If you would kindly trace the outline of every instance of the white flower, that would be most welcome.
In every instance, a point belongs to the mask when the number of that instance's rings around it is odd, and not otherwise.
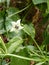
[[[11,31],[17,31],[17,32],[22,29],[24,28],[20,25],[20,23],[21,19],[17,20],[17,22],[13,21],[12,23],[11,21],[12,27],[13,28],[9,31],[13,32]]]

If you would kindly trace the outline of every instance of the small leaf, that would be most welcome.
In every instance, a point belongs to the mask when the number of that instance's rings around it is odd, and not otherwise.
[[[28,50],[33,51],[35,50],[35,47],[31,45],[28,45],[27,48]]]
[[[25,32],[30,36],[33,38],[35,37],[35,30],[33,24],[28,24],[30,25],[25,24],[23,29],[24,31]]]

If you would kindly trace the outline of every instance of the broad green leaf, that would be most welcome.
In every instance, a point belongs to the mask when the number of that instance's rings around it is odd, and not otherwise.
[[[23,41],[21,38],[16,36],[17,37],[15,37],[8,42],[7,45],[7,49],[8,53],[13,53],[13,51],[15,51],[17,47],[18,49],[19,45],[20,45],[24,42]]]
[[[35,5],[43,3],[46,3],[47,0],[32,0]]]
[[[23,29],[24,31],[25,32],[30,36],[33,38],[35,37],[35,30],[33,24],[28,24],[30,25],[25,24]]]

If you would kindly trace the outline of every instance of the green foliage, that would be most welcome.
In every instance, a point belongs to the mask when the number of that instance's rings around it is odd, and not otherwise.
[[[49,51],[47,47],[49,44],[49,21],[48,23],[49,19],[49,0],[25,0],[23,1],[19,0],[21,1],[16,0],[16,2],[14,2],[15,3],[12,7],[11,3],[10,5],[11,1],[12,0],[0,0],[0,65],[10,65],[8,64],[13,65],[33,65],[32,63],[30,64],[31,60],[32,61],[36,63],[34,65],[48,65],[49,63]],[[40,40],[39,39],[38,33],[39,35],[41,32],[42,34],[40,35],[43,36],[43,40],[41,44],[39,46],[38,41],[42,41]],[[41,24],[38,20],[38,17],[40,21],[40,17],[42,17],[42,19]],[[29,20],[31,19],[32,19],[32,18],[36,20],[34,23],[33,20]],[[8,63],[6,60],[7,57],[9,61],[10,58],[10,60]],[[37,30],[40,28],[42,29],[42,32],[41,31],[41,30]],[[21,18],[21,21],[19,21],[17,20],[20,20]],[[36,12],[33,11],[37,10],[36,11]],[[17,24],[17,21],[19,22]],[[13,31],[10,30],[13,29]],[[18,31],[18,32],[16,31],[17,29]],[[35,37],[38,36],[38,38]],[[37,11],[37,16],[36,14]],[[13,1],[12,3],[13,5]],[[39,24],[39,28],[38,26]],[[23,7],[20,7],[21,6]],[[36,19],[37,17],[37,20]]]
[[[13,64],[18,65],[18,64],[21,65],[29,65],[30,63],[31,62],[23,59],[22,59],[11,57],[12,60],[11,61],[10,65],[15,65]],[[23,56],[27,56],[28,57],[27,51],[24,49],[22,50],[17,54]],[[13,61],[14,61],[14,62],[13,63]]]
[[[22,44],[23,40],[21,38],[17,37],[16,37],[11,40],[10,41],[9,43],[8,41],[7,48],[8,53],[13,53],[14,50],[15,52],[16,47],[17,49],[19,45]]]
[[[24,29],[23,27],[24,32],[25,32],[30,36],[33,38],[35,37],[35,30],[33,24],[28,24],[30,25],[24,25]]]
[[[43,3],[46,3],[48,1],[44,0],[32,0],[35,5]]]
[[[0,36],[0,46],[1,52],[2,52],[6,53],[7,51],[6,47],[2,39],[1,38]]]

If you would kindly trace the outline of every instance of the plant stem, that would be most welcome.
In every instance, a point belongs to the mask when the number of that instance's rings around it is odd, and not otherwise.
[[[4,29],[6,30],[6,24],[5,26],[6,18],[6,9],[7,5],[5,1],[4,8],[4,13],[3,18],[4,22],[3,20]]]
[[[35,40],[34,38],[33,40],[40,51],[43,56],[43,53],[41,49]]]
[[[8,56],[15,57],[21,59],[28,60],[39,61],[43,61],[41,59],[37,60],[37,59],[30,58],[21,56],[12,54],[0,54],[0,56]]]
[[[23,9],[19,11],[14,13],[14,14],[9,15],[8,18],[13,16],[14,15],[22,12],[31,6],[31,4],[30,4],[24,8]]]

